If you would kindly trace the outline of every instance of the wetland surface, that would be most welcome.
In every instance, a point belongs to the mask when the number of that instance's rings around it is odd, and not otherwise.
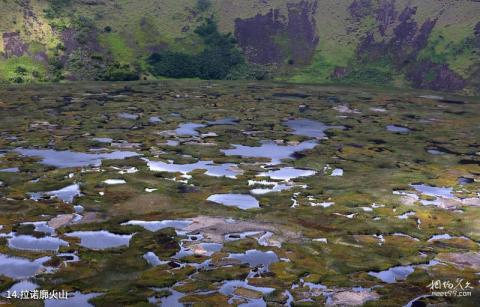
[[[33,289],[66,290],[71,295],[67,301],[17,301],[0,297],[0,302],[32,306],[151,306],[312,306],[333,305],[400,306],[426,303],[465,306],[479,300],[478,283],[480,268],[480,101],[469,97],[455,97],[455,102],[427,93],[266,83],[171,81],[161,82],[74,84],[0,87],[0,293]],[[454,280],[461,278],[473,285],[472,298],[430,297],[428,286],[432,280]]]

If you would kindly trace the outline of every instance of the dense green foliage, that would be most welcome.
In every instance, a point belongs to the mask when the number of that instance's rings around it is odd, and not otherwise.
[[[196,28],[195,33],[202,38],[205,48],[201,53],[192,55],[186,53],[166,51],[159,53],[154,53],[149,57],[148,62],[150,65],[150,71],[153,75],[175,78],[189,78],[212,79],[226,79],[230,72],[234,70],[237,66],[245,65],[245,61],[240,51],[236,46],[236,42],[230,33],[224,34],[219,32],[216,22],[212,19],[207,19],[203,24]]]
[[[72,0],[49,0],[50,5],[49,8],[44,11],[45,15],[46,18],[51,19],[58,17],[62,12],[64,8],[71,4]]]
[[[129,65],[122,65],[118,63],[114,63],[114,64],[109,66],[103,75],[100,76],[99,80],[108,81],[132,81],[139,80],[139,76],[136,72],[131,69]]]
[[[201,12],[208,10],[211,6],[211,4],[210,0],[197,0],[197,6],[196,4],[197,9]]]
[[[194,56],[182,53],[167,51],[160,53],[154,53],[149,57],[148,61],[151,66],[150,70],[153,75],[160,76],[166,76],[174,78],[181,78],[194,77],[198,71],[197,64],[195,61]]]

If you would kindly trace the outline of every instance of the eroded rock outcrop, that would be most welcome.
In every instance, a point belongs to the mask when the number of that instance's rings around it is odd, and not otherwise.
[[[4,55],[8,58],[14,56],[21,56],[25,54],[28,50],[28,45],[24,42],[20,36],[20,33],[16,32],[5,32],[7,33],[3,33]]]
[[[279,9],[273,9],[265,15],[258,14],[253,17],[245,19],[236,18],[235,23],[235,35],[241,48],[250,62],[262,64],[279,64],[287,61],[291,64],[305,64],[309,63],[314,53],[319,40],[316,31],[316,24],[314,16],[318,5],[317,1],[302,1],[298,3],[287,3],[287,16],[282,15]]]

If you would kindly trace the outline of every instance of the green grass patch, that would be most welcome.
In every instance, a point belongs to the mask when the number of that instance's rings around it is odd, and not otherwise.
[[[475,47],[472,41],[473,30],[463,27],[448,27],[433,32],[430,36],[427,47],[421,51],[418,57],[421,60],[429,60],[437,64],[447,63],[451,69],[464,77],[468,77],[468,72],[478,59],[478,56],[475,52]]]
[[[335,46],[337,42],[331,42],[326,41],[319,43],[322,45],[315,55],[311,65],[302,69],[297,73],[289,80],[293,82],[305,83],[316,82],[323,83],[327,83],[331,82],[330,75],[336,67],[346,67],[353,59],[355,50],[353,45],[346,44],[342,47]]]
[[[117,61],[122,64],[128,64],[134,62],[134,52],[126,43],[122,36],[118,33],[105,33],[107,34],[102,34],[99,38],[101,44],[105,47],[109,49],[115,61]]]
[[[19,83],[37,81],[41,81],[45,76],[46,72],[46,68],[43,63],[36,61],[31,58],[26,56],[20,57],[13,57],[8,59],[4,61],[0,61],[0,80]]]

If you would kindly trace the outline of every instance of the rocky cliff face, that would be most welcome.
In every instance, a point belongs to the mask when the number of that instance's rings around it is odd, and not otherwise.
[[[395,10],[395,0],[383,0],[373,14],[377,23],[377,28],[367,32],[361,40],[357,49],[357,57],[362,63],[377,62],[383,59],[389,62],[398,73],[404,72],[407,79],[418,88],[452,91],[464,89],[467,81],[456,72],[452,71],[447,63],[434,63],[430,58],[419,59],[419,53],[428,46],[429,39],[439,17],[434,19],[428,18],[420,24],[415,19],[417,12],[417,6],[407,6],[401,11]],[[363,1],[359,5],[356,0],[350,7],[351,16],[356,18],[367,7],[371,9],[371,1]],[[375,29],[379,35],[375,36]]]
[[[239,44],[249,61],[260,64],[283,64],[287,62],[291,64],[295,63],[303,65],[310,63],[312,59],[319,41],[319,38],[316,32],[315,15],[318,5],[317,1],[310,2],[306,1],[302,1],[298,3],[287,3],[287,10],[285,15],[280,12],[279,9],[272,9],[264,15],[258,14],[253,17],[243,19],[239,18],[235,19],[235,35]]]
[[[165,50],[194,53],[202,51],[203,46],[193,30],[206,18],[213,17],[217,21],[222,32],[232,32],[248,62],[269,67],[275,78],[301,82],[376,84],[419,88],[446,91],[478,92],[480,68],[480,2],[465,0],[353,0],[349,1],[323,0],[282,0],[276,1],[254,0],[237,1],[231,0],[201,1],[194,0],[176,1],[165,0],[115,1],[111,0],[93,1],[67,0],[36,1],[30,0],[4,0],[0,5],[0,79],[6,82],[23,82],[66,79],[72,80],[97,79],[112,67],[121,67],[136,72],[143,78],[151,78],[146,69],[145,59],[153,52]]]

